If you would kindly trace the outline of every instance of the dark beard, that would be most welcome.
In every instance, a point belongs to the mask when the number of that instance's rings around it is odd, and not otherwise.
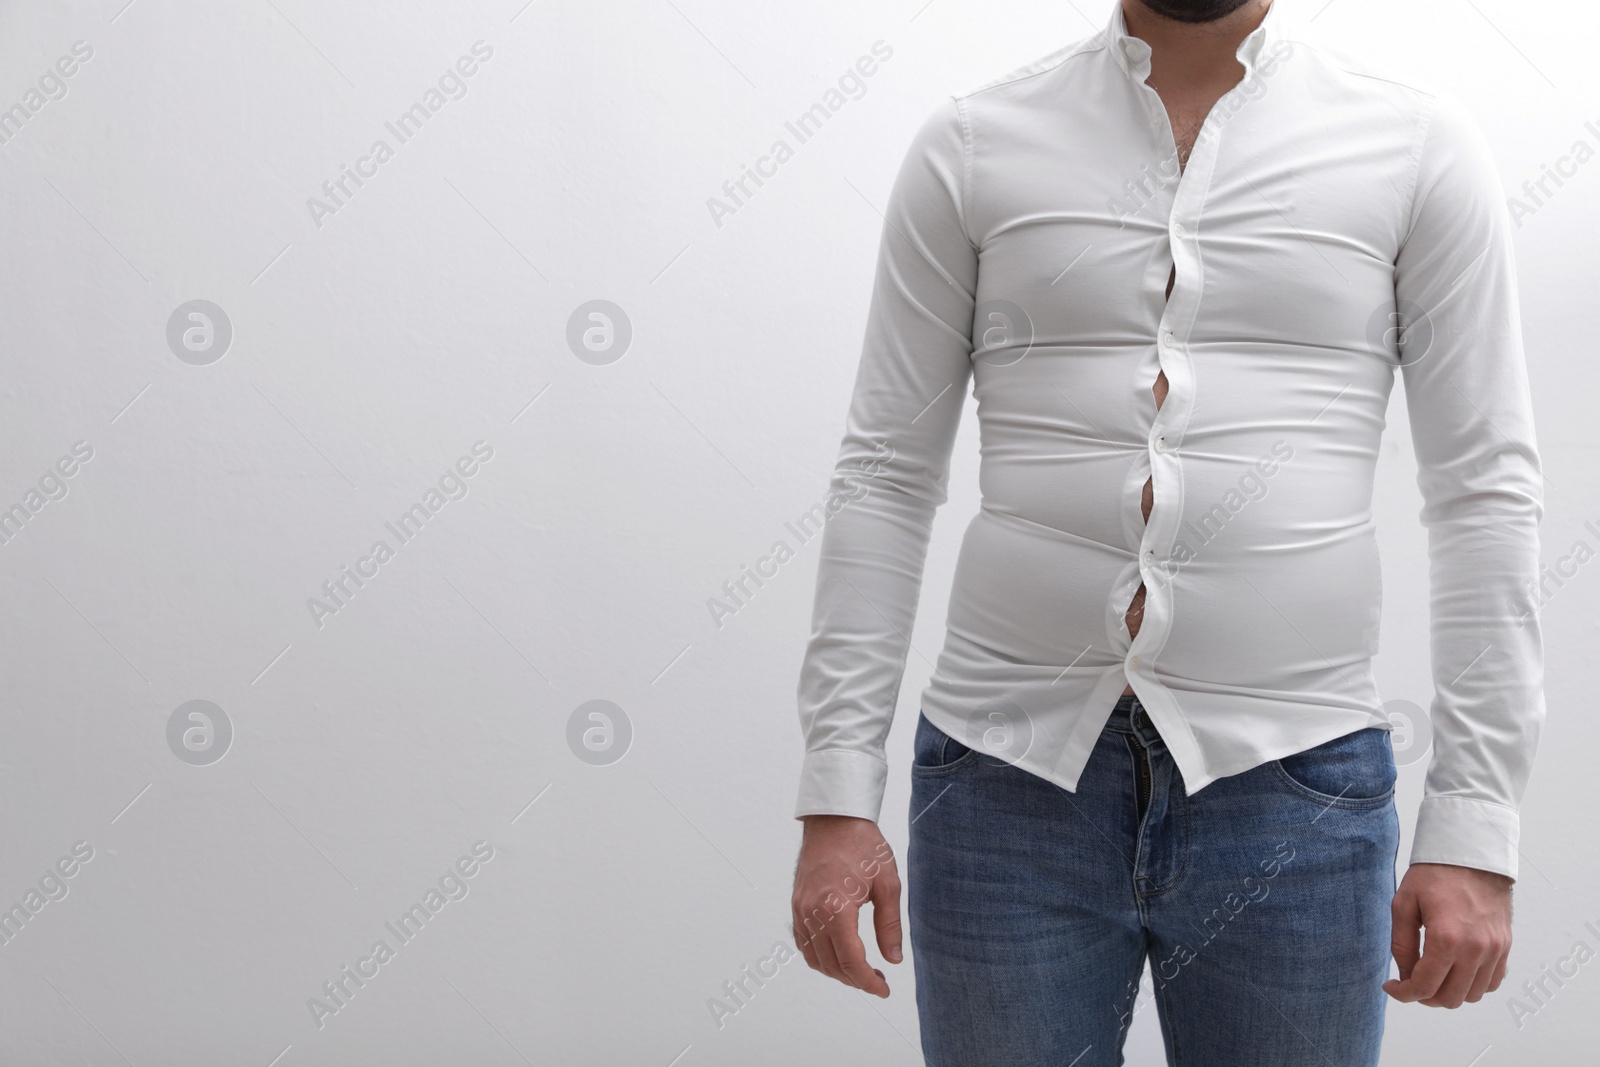
[[[1232,13],[1244,5],[1249,0],[1138,0],[1142,5],[1157,14],[1178,21],[1197,24],[1213,22]]]

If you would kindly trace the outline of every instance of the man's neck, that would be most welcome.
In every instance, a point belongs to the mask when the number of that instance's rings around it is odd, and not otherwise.
[[[1236,56],[1239,45],[1262,22],[1273,0],[1250,0],[1234,11],[1212,22],[1202,23],[1183,22],[1155,13],[1140,0],[1119,0],[1128,32],[1151,46],[1151,83],[1195,86],[1220,81],[1231,84],[1237,80],[1239,68]]]

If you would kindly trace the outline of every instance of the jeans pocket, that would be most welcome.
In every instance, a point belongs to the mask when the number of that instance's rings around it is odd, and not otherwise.
[[[1379,727],[1368,727],[1342,736],[1301,752],[1286,756],[1272,763],[1276,775],[1291,791],[1323,805],[1351,809],[1370,809],[1385,806],[1394,794],[1397,774],[1389,731]]]
[[[925,714],[920,713],[914,738],[914,751],[912,767],[912,775],[918,777],[937,777],[953,773],[972,762],[976,755],[975,751],[947,734],[931,723]]]

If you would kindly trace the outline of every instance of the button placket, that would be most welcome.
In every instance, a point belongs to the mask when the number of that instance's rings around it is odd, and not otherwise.
[[[1158,361],[1168,383],[1168,392],[1153,421],[1149,443],[1153,504],[1140,541],[1140,572],[1145,589],[1144,612],[1139,632],[1130,646],[1127,668],[1135,672],[1149,665],[1148,655],[1131,655],[1133,645],[1143,650],[1158,649],[1165,643],[1171,623],[1167,583],[1152,580],[1161,576],[1159,561],[1166,559],[1176,538],[1182,503],[1182,474],[1175,447],[1192,409],[1194,392],[1193,371],[1186,342],[1193,315],[1193,294],[1197,292],[1199,267],[1197,238],[1200,210],[1215,161],[1219,106],[1212,106],[1188,161],[1177,181],[1168,221],[1168,241],[1176,276],[1158,325]],[[1141,83],[1153,107],[1163,107],[1154,88]],[[1177,150],[1175,142],[1162,148]]]

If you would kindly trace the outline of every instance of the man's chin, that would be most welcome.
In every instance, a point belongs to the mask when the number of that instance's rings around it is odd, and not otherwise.
[[[1212,22],[1222,18],[1244,6],[1250,0],[1139,0],[1140,4],[1154,13],[1173,20],[1196,24]]]

